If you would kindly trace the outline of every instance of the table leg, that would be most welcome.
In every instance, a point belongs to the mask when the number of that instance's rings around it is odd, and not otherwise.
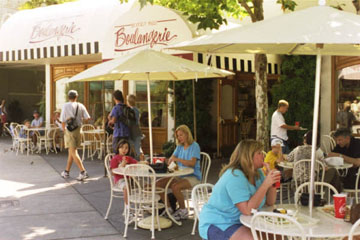
[[[171,214],[169,213],[168,208],[166,205],[167,201],[168,201],[167,198],[167,194],[168,188],[170,185],[170,184],[174,178],[175,177],[171,177],[166,185],[164,190],[165,192],[165,210],[169,218],[176,224],[180,226],[182,225],[182,222],[180,221],[175,220]]]

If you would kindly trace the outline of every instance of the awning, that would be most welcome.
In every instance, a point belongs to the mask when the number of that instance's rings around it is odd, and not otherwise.
[[[101,52],[101,40],[104,39],[107,32],[104,23],[112,23],[121,15],[126,12],[132,7],[133,3],[119,4],[119,0],[81,0],[79,1],[28,10],[19,11],[12,15],[0,28],[0,62],[22,61],[70,56],[89,55]]]

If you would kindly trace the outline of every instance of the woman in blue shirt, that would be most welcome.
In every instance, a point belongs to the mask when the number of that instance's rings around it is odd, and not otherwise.
[[[174,178],[170,185],[170,187],[178,202],[180,208],[172,215],[176,220],[187,219],[188,215],[188,211],[185,207],[184,197],[181,191],[185,189],[190,189],[197,184],[200,183],[201,178],[200,161],[200,148],[198,144],[193,140],[192,134],[189,128],[185,125],[181,125],[175,130],[176,141],[177,147],[172,155],[169,160],[169,164],[172,162],[176,162],[179,168],[184,168],[189,167],[194,168],[194,173],[182,177]],[[165,187],[168,182],[171,178],[163,178],[157,182],[157,187]],[[160,194],[161,197],[164,202],[164,194]],[[169,210],[172,214],[172,210],[170,207]],[[165,205],[169,206],[168,201]]]
[[[220,178],[214,187],[212,194],[208,202],[203,208],[200,214],[199,229],[200,236],[204,239],[212,240],[243,239],[241,240],[252,239],[251,230],[240,223],[240,214],[251,215],[251,209],[261,208],[264,204],[273,205],[276,200],[276,188],[272,185],[280,180],[280,175],[274,170],[270,170],[269,165],[264,162],[263,147],[260,142],[253,140],[243,140],[237,146],[231,156],[230,161],[220,172]],[[263,165],[268,170],[265,178],[262,169]]]

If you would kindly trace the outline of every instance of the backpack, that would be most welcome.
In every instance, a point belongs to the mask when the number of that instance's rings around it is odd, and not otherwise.
[[[130,127],[133,125],[136,125],[136,115],[134,110],[130,107],[124,104],[122,104],[122,113],[119,118],[119,120],[127,126]]]

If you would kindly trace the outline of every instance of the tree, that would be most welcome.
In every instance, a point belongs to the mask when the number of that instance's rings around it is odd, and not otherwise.
[[[22,10],[27,9],[33,9],[39,7],[52,5],[61,4],[66,2],[70,2],[75,0],[29,0],[27,1],[18,8]]]
[[[142,6],[146,5],[147,3],[156,4],[181,11],[192,23],[197,23],[199,29],[218,29],[221,24],[227,24],[226,17],[230,17],[242,19],[245,16],[250,16],[253,23],[264,19],[263,6],[263,0],[139,0]],[[267,74],[266,70],[267,66],[267,58],[265,54],[255,54],[255,89],[257,116],[257,140],[262,141],[267,150],[269,143],[268,110],[267,87]],[[281,5],[283,11],[288,10],[294,11],[296,4],[293,0],[277,0],[277,3]]]

